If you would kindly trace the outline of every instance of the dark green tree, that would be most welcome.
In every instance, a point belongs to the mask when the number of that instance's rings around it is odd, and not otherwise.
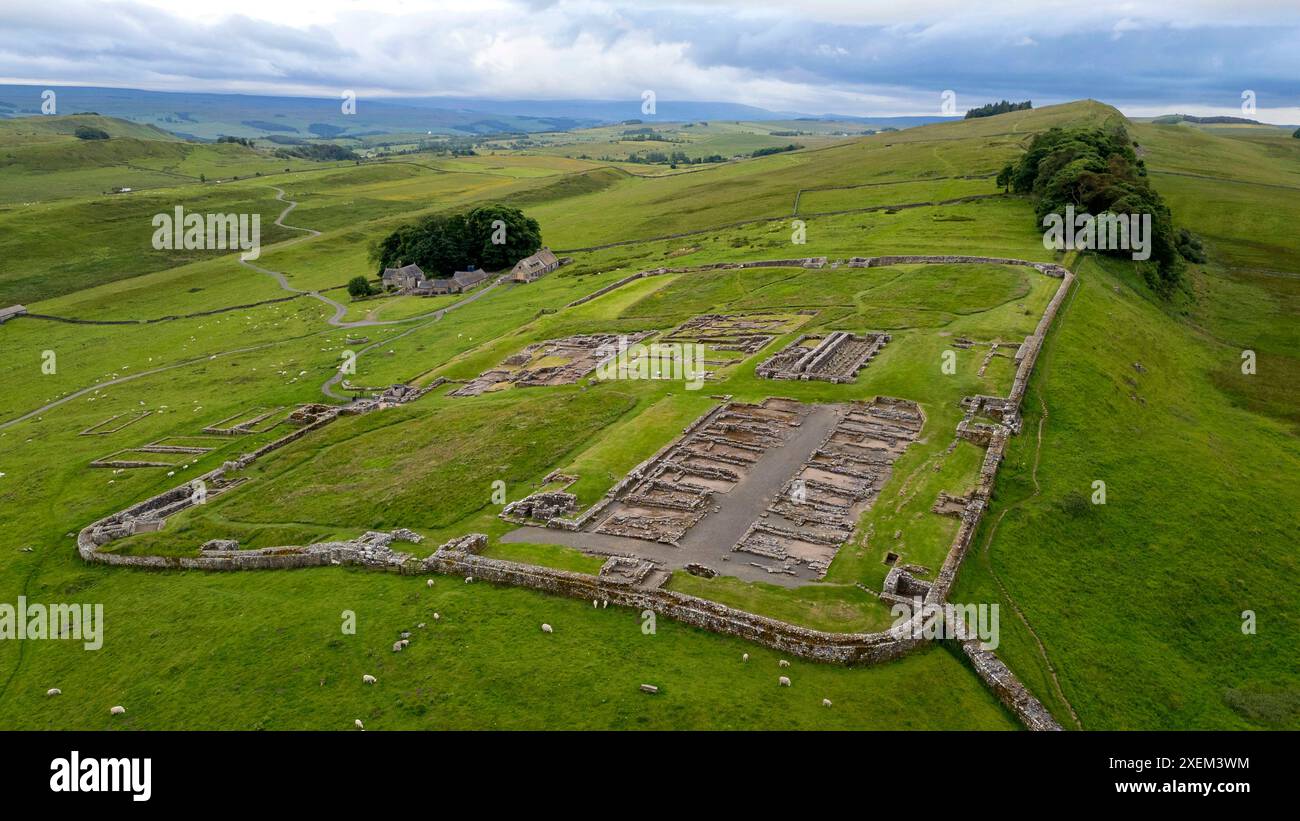
[[[361,274],[352,278],[347,285],[347,289],[350,296],[354,299],[370,296],[373,292],[372,286],[367,278]]]
[[[541,231],[537,222],[525,216],[519,209],[497,204],[480,206],[467,214],[442,214],[429,216],[418,222],[400,227],[371,247],[371,258],[380,269],[416,263],[427,275],[447,277],[456,271],[474,267],[500,271],[541,248]]]
[[[524,215],[521,210],[500,204],[490,204],[474,209],[465,218],[467,256],[479,267],[488,270],[499,270],[512,266],[521,259],[534,253],[541,247],[541,229],[537,221]]]
[[[1143,275],[1156,291],[1167,295],[1182,283],[1183,264],[1170,210],[1158,193],[1149,184],[1143,163],[1136,157],[1130,137],[1121,126],[1110,128],[1054,128],[1036,135],[1014,168],[1004,169],[998,181],[1008,180],[1013,191],[1033,196],[1036,203],[1036,213],[1040,226],[1047,213],[1063,214],[1067,206],[1097,216],[1107,213],[1151,215],[1151,262],[1141,266]],[[1184,242],[1182,246],[1195,253],[1193,244]],[[1113,248],[1110,253],[1130,253]]]

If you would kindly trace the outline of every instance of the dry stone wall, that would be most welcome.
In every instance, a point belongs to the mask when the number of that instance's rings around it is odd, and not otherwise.
[[[157,569],[241,570],[353,564],[405,573],[431,571],[517,585],[587,600],[599,599],[654,612],[696,627],[753,641],[800,657],[841,664],[870,664],[897,658],[921,644],[923,612],[914,613],[912,620],[879,633],[847,634],[811,630],[699,598],[662,589],[632,566],[594,576],[478,556],[487,537],[476,533],[445,544],[423,562],[391,548],[392,541],[420,539],[412,531],[372,532],[350,541],[244,550],[233,543],[208,543],[194,556],[138,556],[104,552],[101,547],[126,536],[163,527],[168,517],[196,503],[192,485],[186,483],[84,527],[77,536],[78,552],[86,562]],[[969,435],[988,447],[977,484],[961,516],[962,523],[936,579],[925,583],[902,571],[893,575],[887,601],[924,591],[926,605],[944,605],[991,495],[994,477],[1013,429],[1006,424],[974,423],[970,417],[962,421]],[[1034,331],[1017,350],[1018,370],[1001,413],[1016,418],[1028,381],[1046,335],[1072,283],[1074,274],[1060,265],[1005,258],[947,255],[856,257],[846,263],[852,268],[901,264],[991,264],[1024,265],[1063,280]],[[978,674],[1008,708],[1031,730],[1055,730],[1061,727],[997,657],[973,639],[957,639]],[[298,429],[198,479],[211,486],[208,495],[224,492],[241,482],[226,475],[332,421],[347,408],[319,405],[302,407],[289,418]],[[576,520],[550,518],[548,525],[576,530],[600,512],[626,487],[642,478],[672,448],[672,442],[620,481],[604,498]],[[641,276],[713,268],[757,267],[762,265],[822,267],[823,258],[745,263],[722,263],[690,269],[660,269],[635,274],[570,304],[580,304]],[[716,418],[725,405],[697,420],[685,434]]]

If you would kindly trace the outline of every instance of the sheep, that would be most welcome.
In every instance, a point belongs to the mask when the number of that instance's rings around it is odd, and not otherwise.
[[[409,644],[408,640],[403,639],[403,640],[396,641],[392,647],[392,652],[400,652]]]
[[[469,576],[465,577],[465,583],[468,584],[472,582],[472,576]]]
[[[363,677],[363,683],[373,685],[378,681],[374,676],[366,673]]]
[[[786,676],[780,676],[778,679],[779,686],[787,687],[791,686],[791,680]]]
[[[110,714],[115,715],[120,715],[125,713],[126,711],[124,707],[120,705],[116,705],[118,706],[113,706],[110,710]]]
[[[434,620],[436,621],[440,620],[440,614],[436,612],[433,615]]]
[[[593,608],[598,608],[599,603],[597,599],[592,599],[592,604]]]
[[[408,631],[402,631],[399,637],[402,639],[409,639],[411,633]]]
[[[825,707],[832,707],[832,701],[827,698],[822,699],[822,705]]]
[[[743,653],[742,656],[742,661],[747,663],[750,657],[748,653]]]
[[[553,633],[553,629],[551,625],[547,623],[543,623],[541,626],[542,632],[549,634]]]
[[[789,661],[784,659],[780,659],[778,663],[780,668],[788,668],[790,665]]]
[[[354,726],[359,729],[364,730],[364,723],[359,719],[354,720]]]
[[[431,589],[434,585],[434,579],[431,578],[426,580],[426,587]]]
[[[61,689],[57,688],[51,688],[46,692],[47,697],[60,695],[62,694]]]
[[[603,609],[607,608],[609,603],[607,599],[606,600],[602,600],[602,609]]]
[[[426,623],[422,622],[417,625],[417,629],[425,629],[426,627]]]

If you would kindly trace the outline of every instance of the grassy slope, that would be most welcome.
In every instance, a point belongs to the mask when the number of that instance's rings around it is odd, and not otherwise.
[[[1026,434],[1013,441],[975,560],[963,574],[958,594],[977,600],[999,599],[999,579],[1035,630],[1037,642],[1019,619],[1003,617],[1003,656],[1065,722],[1072,723],[1065,695],[1086,728],[1172,727],[1273,728],[1300,726],[1294,635],[1299,611],[1294,545],[1300,453],[1296,437],[1296,279],[1300,258],[1287,215],[1296,210],[1295,197],[1271,186],[1295,179],[1300,148],[1278,139],[1244,141],[1187,128],[1136,126],[1158,189],[1168,198],[1178,220],[1206,237],[1211,262],[1190,271],[1197,298],[1180,318],[1150,299],[1123,264],[1088,261],[1036,373],[1026,403]],[[1260,354],[1258,374],[1242,375],[1240,353],[1247,347]],[[1106,506],[1088,504],[1095,479],[1107,482]],[[1242,634],[1242,613],[1253,610],[1259,621],[1258,635]],[[1162,174],[1162,169],[1186,170],[1204,179]],[[1052,683],[1044,653],[1059,675],[1059,689]],[[1041,453],[1034,437],[1042,421]]]
[[[774,656],[747,644],[667,624],[643,646],[636,613],[592,608],[526,591],[440,583],[433,593],[381,574],[329,571],[218,576],[120,573],[84,566],[73,556],[67,530],[214,465],[226,452],[210,453],[169,479],[163,471],[91,472],[84,463],[112,449],[182,434],[250,405],[311,401],[337,361],[345,332],[321,329],[322,305],[297,302],[142,328],[91,328],[20,321],[0,331],[20,354],[1,365],[11,386],[5,418],[60,393],[153,364],[259,343],[269,347],[208,361],[82,397],[42,418],[0,431],[0,535],[35,550],[0,557],[0,595],[101,601],[108,611],[109,643],[96,655],[56,642],[0,642],[0,702],[16,727],[102,726],[109,702],[130,701],[129,727],[346,726],[357,716],[383,727],[548,726],[1008,727],[1008,717],[953,655],[940,649],[880,668],[846,671],[796,663],[796,688],[777,691]],[[1294,570],[1278,547],[1278,510],[1245,497],[1252,488],[1287,493],[1278,477],[1294,473],[1293,433],[1227,402],[1206,379],[1177,380],[1213,367],[1223,348],[1145,302],[1120,267],[1122,297],[1107,289],[1111,274],[1089,266],[1060,332],[1069,354],[1050,353],[1044,381],[1070,374],[1069,390],[1048,381],[1049,423],[1086,412],[1102,388],[1129,390],[1119,373],[1149,382],[1135,391],[1148,405],[1118,396],[1105,400],[1145,414],[1139,439],[1133,418],[1105,416],[1063,430],[1038,476],[1048,492],[1006,515],[990,559],[1055,659],[1069,663],[1062,684],[1087,726],[1218,726],[1287,724],[1288,665],[1296,666],[1276,637],[1291,624],[1277,613]],[[667,233],[663,225],[715,225],[756,214],[788,214],[798,187],[993,171],[1035,127],[1118,115],[1091,102],[891,134],[839,147],[653,180],[631,179],[608,170],[522,180],[509,194],[541,216],[552,245]],[[580,255],[575,265],[528,288],[508,289],[397,340],[406,327],[365,329],[370,338],[395,340],[361,361],[360,383],[403,380],[445,365],[452,375],[470,376],[532,339],[583,329],[657,326],[694,310],[685,300],[666,314],[655,296],[675,283],[667,277],[556,315],[539,315],[622,275],[655,264],[791,255],[788,224],[775,222]],[[960,354],[957,386],[926,377],[951,332],[999,334],[1031,323],[1045,295],[1011,288],[998,302],[995,277],[964,300],[987,298],[984,313],[964,313],[961,299],[942,306],[946,285],[910,291],[885,282],[830,307],[823,320],[894,328],[906,343],[889,347],[847,395],[919,394],[943,445],[957,417],[948,391],[977,388],[978,349]],[[1045,259],[1023,202],[1002,199],[947,208],[812,218],[804,254],[972,251]],[[407,180],[341,176],[327,187],[301,187],[303,215],[313,208],[333,233],[277,252],[296,279],[323,288],[345,270],[330,261],[381,234],[401,215],[448,206],[418,171]],[[123,315],[176,313],[175,302],[212,306],[240,288],[276,296],[270,280],[216,259],[162,271],[43,304],[94,312],[128,302]],[[696,397],[643,385],[618,421],[559,458],[611,478],[696,411]],[[1058,493],[1086,492],[1102,456],[1112,480],[1108,523],[1081,531],[1106,535],[1110,552],[1067,557],[1041,534],[1080,528],[1063,515]],[[1004,611],[1004,657],[1066,722],[1032,638]],[[1033,437],[1014,439],[993,513],[1028,494]],[[810,292],[757,271],[749,289],[716,294],[726,303],[763,308]],[[455,631],[393,657],[387,645],[434,608]],[[163,412],[109,437],[75,437],[75,431],[139,404]],[[1261,613],[1261,633],[1245,645],[1220,644],[1227,606]],[[998,595],[986,558],[962,576],[962,593],[983,601]],[[871,543],[838,559],[835,574],[879,572]],[[1178,517],[1187,475],[1208,476],[1213,493],[1187,506],[1196,518]],[[513,555],[579,567],[583,558],[542,547],[512,546]],[[1114,604],[1134,576],[1156,592],[1152,606]],[[771,393],[744,366],[727,387],[744,399]],[[800,594],[831,624],[855,617],[809,590]],[[1255,333],[1276,325],[1220,308],[1214,316]],[[357,609],[363,632],[353,638],[336,633],[341,609]],[[33,364],[49,346],[60,351],[60,374],[43,377]],[[1235,550],[1229,576],[1216,550],[1241,532],[1255,537]],[[924,475],[927,449],[900,466],[899,481]],[[1159,330],[1161,347],[1135,349],[1143,322]],[[652,702],[634,692],[642,680],[662,684],[667,698]],[[429,400],[414,409],[421,418],[461,400]],[[321,533],[320,524],[286,522],[286,535]],[[818,399],[825,388],[800,384],[781,391]],[[1172,417],[1196,446],[1159,431]],[[381,676],[379,689],[354,686],[363,671]],[[39,694],[58,685],[73,698],[47,702]],[[501,530],[488,510],[465,521]],[[536,625],[545,619],[558,627],[544,644]],[[691,201],[695,216],[674,223],[683,201]],[[912,505],[937,488],[917,481]],[[761,666],[732,669],[746,650]],[[720,594],[753,601],[752,586]],[[1257,454],[1275,456],[1271,481]],[[366,449],[348,456],[369,471]],[[520,402],[516,392],[481,402]],[[534,478],[511,483],[512,499]],[[1239,585],[1255,604],[1234,601]],[[880,512],[909,518],[906,506]],[[604,477],[581,491],[599,494]],[[347,203],[361,207],[347,225]],[[782,595],[763,606],[789,607]]]

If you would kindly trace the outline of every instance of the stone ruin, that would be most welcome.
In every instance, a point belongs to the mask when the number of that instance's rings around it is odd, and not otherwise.
[[[267,432],[285,420],[280,420],[266,427],[258,429],[258,425],[266,421],[285,409],[282,405],[268,409],[258,409],[241,411],[225,418],[202,429],[203,433],[211,435],[235,436]]]
[[[953,496],[945,492],[941,491],[931,509],[932,513],[960,518],[964,513],[971,501],[968,496]]]
[[[99,435],[109,435],[117,432],[152,414],[151,410],[137,410],[139,411],[125,412],[116,414],[79,432],[78,435],[84,436]],[[106,427],[125,416],[129,418],[112,428]]]
[[[601,567],[598,574],[602,580],[629,586],[643,584],[655,569],[654,563],[633,557],[617,556],[611,556]]]
[[[664,342],[690,342],[704,344],[715,350],[740,352],[748,355],[756,353],[778,336],[792,330],[792,318],[787,316],[763,314],[744,315],[704,314],[693,318],[674,329],[663,338]]]
[[[891,338],[889,334],[875,333],[861,335],[840,331],[834,331],[824,336],[804,334],[755,368],[758,376],[771,379],[808,380],[826,381],[839,384],[853,382],[856,376]]]
[[[635,480],[618,489],[612,511],[595,528],[596,533],[660,542],[676,546],[689,530],[713,509],[713,493],[729,491],[747,476],[751,468],[766,451],[785,441],[807,411],[806,406],[786,400],[767,400],[762,406],[731,402],[705,415],[680,438],[643,465]]]
[[[386,388],[376,396],[380,408],[394,406],[412,402],[420,398],[434,386],[419,388],[405,384],[395,384]]]
[[[984,395],[966,396],[961,401],[961,406],[966,412],[956,429],[957,436],[984,447],[988,446],[994,433],[1000,428],[1005,428],[1015,434],[1021,430],[1022,421],[1019,412],[1019,403],[1008,398]]]
[[[621,339],[629,346],[638,344],[657,332],[652,330],[621,334],[599,334],[575,335],[531,344],[503,361],[501,366],[484,372],[448,395],[456,397],[477,396],[511,383],[520,387],[551,386],[573,384],[595,371],[599,365],[615,356]],[[548,360],[564,360],[551,364],[543,364]]]
[[[530,520],[545,522],[557,517],[577,511],[577,498],[574,494],[562,491],[542,491],[530,495],[522,499],[507,504],[498,516],[503,519],[520,523]]]
[[[753,558],[750,563],[771,573],[798,575],[802,565],[819,578],[824,575],[840,546],[850,538],[861,514],[871,505],[891,475],[892,465],[918,436],[926,421],[918,405],[908,400],[877,396],[872,402],[856,402],[840,407],[838,419],[822,444],[787,483],[763,515],[732,548]]]
[[[421,562],[388,546],[412,532],[368,533],[355,541],[241,551],[233,540],[208,542],[198,557],[138,556],[99,550],[102,545],[135,532],[161,527],[167,515],[192,504],[191,486],[186,483],[84,527],[77,536],[77,549],[84,561],[119,566],[216,570],[305,567],[358,561],[377,568],[409,573],[436,572],[470,576],[593,600],[603,596],[612,604],[651,610],[706,630],[735,635],[802,657],[838,663],[871,663],[897,658],[922,643],[914,629],[866,634],[823,633],[664,589],[661,582],[668,575],[643,559],[623,557],[607,562],[600,577],[481,557],[487,536],[475,533],[450,541]],[[928,604],[945,602],[987,503],[1011,427],[1001,421],[973,422],[974,415],[994,408],[981,400],[962,422],[987,441],[987,449],[977,482],[942,568],[932,581],[920,581],[914,574],[929,574],[928,569],[908,564],[891,570],[880,598],[922,598]],[[958,642],[979,676],[1030,730],[1061,730],[1050,714],[991,651],[980,648],[976,638],[958,634]],[[1035,330],[1016,353],[1017,373],[1002,413],[1018,408],[1046,333],[1073,281],[1073,274],[1057,264],[1033,263],[1040,272],[1064,279]],[[226,480],[226,474],[338,417],[339,408],[324,412],[303,414],[298,421],[304,426],[200,478],[209,483],[209,494],[238,485],[241,479]],[[859,257],[849,263],[863,267],[910,262],[996,262],[1027,265],[1024,261],[974,257]],[[613,501],[616,492],[641,479],[658,461],[663,451],[625,477],[601,502],[577,520],[563,520],[565,529],[574,529]],[[641,562],[645,573],[640,584],[625,584],[641,572],[625,564]],[[713,411],[686,429],[685,437],[716,416]]]

